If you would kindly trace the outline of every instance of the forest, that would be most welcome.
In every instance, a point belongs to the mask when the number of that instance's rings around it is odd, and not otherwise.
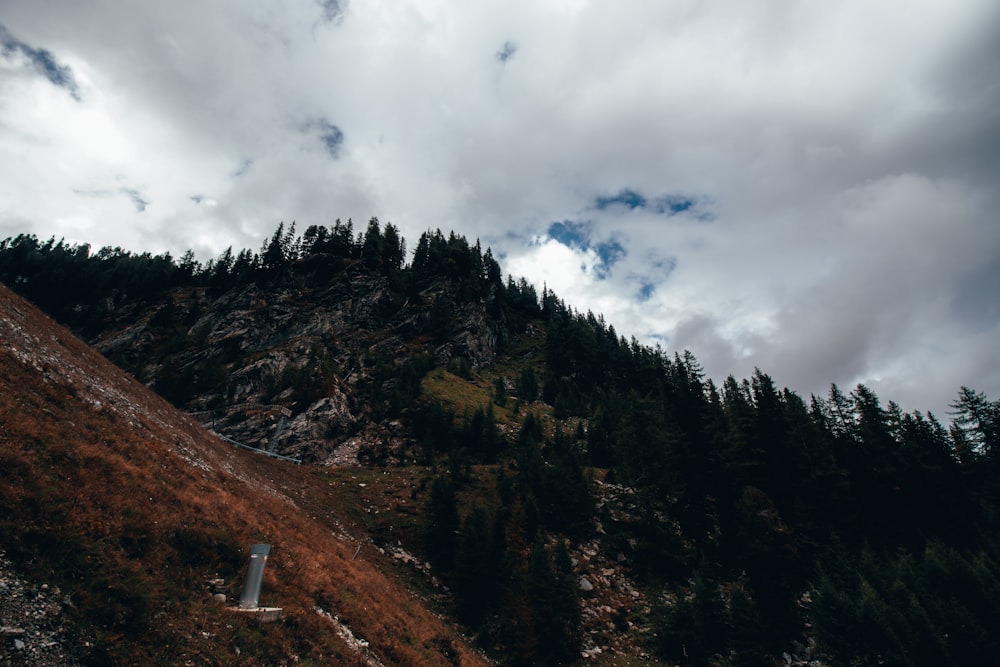
[[[829,665],[967,665],[1000,653],[1000,402],[966,386],[958,389],[947,419],[885,402],[864,384],[806,398],[776,384],[764,370],[718,383],[707,377],[692,352],[650,347],[620,335],[598,315],[578,312],[546,288],[539,292],[525,280],[505,277],[491,251],[454,233],[425,232],[410,254],[397,227],[372,219],[363,231],[338,220],[329,227],[314,225],[298,236],[294,224],[280,224],[258,251],[229,249],[203,264],[186,252],[181,258],[80,245],[22,235],[0,241],[0,280],[85,338],[101,330],[109,312],[123,303],[157,305],[171,289],[196,288],[216,297],[251,283],[263,291],[293,279],[322,283],[348,272],[378,277],[400,304],[434,283],[447,283],[458,301],[483,302],[505,333],[497,345],[509,350],[530,329],[543,332],[542,365],[521,368],[512,383],[496,382],[489,404],[463,414],[427,397],[421,383],[435,365],[429,355],[371,367],[364,386],[370,420],[401,419],[417,446],[412,465],[435,466],[414,540],[453,593],[455,616],[486,646],[502,646],[509,664],[562,664],[580,660],[580,588],[573,572],[572,547],[594,536],[596,524],[608,553],[628,553],[628,571],[657,601],[648,617],[618,620],[650,623],[649,650],[666,664],[754,666],[775,665],[796,644]],[[455,335],[454,302],[429,302],[421,336],[441,341]],[[615,515],[598,498],[598,486],[627,492],[633,510]],[[501,430],[496,412],[515,401],[524,408],[514,430]],[[312,400],[324,390],[316,372],[288,382],[313,383],[296,395]],[[459,376],[480,371],[457,359],[449,369]],[[162,392],[182,408],[190,396]]]

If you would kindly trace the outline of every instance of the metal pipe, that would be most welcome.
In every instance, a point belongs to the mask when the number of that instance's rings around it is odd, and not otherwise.
[[[239,608],[251,610],[258,608],[258,600],[262,584],[264,568],[270,551],[270,544],[254,544],[251,550],[250,559],[244,585],[239,602]]]
[[[224,441],[241,448],[254,452],[266,455],[270,457],[288,461],[298,464],[301,464],[301,460],[267,451],[262,449],[243,444],[228,437],[213,431],[214,434]]]

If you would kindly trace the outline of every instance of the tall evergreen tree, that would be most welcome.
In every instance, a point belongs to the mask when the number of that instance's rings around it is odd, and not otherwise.
[[[453,568],[459,524],[459,519],[454,484],[446,478],[436,477],[431,484],[429,496],[425,510],[426,520],[424,534],[425,549],[432,564],[445,573]]]

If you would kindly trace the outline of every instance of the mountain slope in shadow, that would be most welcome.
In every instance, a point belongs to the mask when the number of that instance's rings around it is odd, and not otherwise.
[[[486,660],[398,579],[382,554],[366,546],[363,528],[352,524],[343,504],[351,502],[350,491],[307,469],[233,448],[130,377],[28,303],[0,285],[0,513],[0,548],[22,579],[60,589],[62,596],[56,624],[67,655],[80,664],[238,664],[247,665],[314,664],[400,665],[483,664]],[[281,621],[264,625],[229,610],[239,594],[250,546],[258,542],[272,544],[260,604],[284,608]],[[224,604],[211,596],[204,582],[217,576],[226,580],[230,599]],[[21,661],[30,652],[4,644],[0,661]]]

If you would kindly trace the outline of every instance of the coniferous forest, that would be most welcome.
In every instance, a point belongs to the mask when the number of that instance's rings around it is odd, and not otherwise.
[[[376,332],[399,309],[420,304],[422,315],[396,335],[425,344],[428,352],[404,359],[358,358],[358,398],[368,421],[403,423],[412,446],[396,465],[422,466],[433,474],[422,494],[419,520],[404,533],[449,588],[454,618],[509,664],[559,664],[580,661],[582,594],[573,553],[592,539],[621,561],[652,601],[647,615],[614,619],[623,626],[646,623],[649,654],[668,665],[777,665],[788,652],[833,665],[975,665],[1000,653],[1000,403],[969,387],[958,388],[949,415],[905,411],[862,385],[807,398],[776,384],[763,368],[748,378],[707,379],[693,353],[652,348],[621,336],[597,314],[577,312],[550,291],[503,274],[491,251],[454,233],[426,232],[409,253],[397,227],[372,219],[363,231],[348,223],[309,227],[299,236],[293,225],[279,225],[258,251],[230,249],[203,264],[189,252],[178,258],[19,236],[0,241],[0,280],[86,339],[94,339],[126,306],[149,317],[151,330],[161,332],[153,376],[128,357],[114,360],[183,409],[201,392],[226,396],[227,373],[236,356],[212,358],[184,367],[170,361],[202,339],[169,308],[176,290],[197,290],[208,303],[253,284],[259,292],[315,286],[362,275],[385,294],[364,324]],[[427,378],[440,364],[430,351],[462,332],[462,305],[481,304],[495,326],[498,371],[458,356],[447,361],[448,378],[490,377],[488,402],[461,411],[427,391]],[[273,394],[295,412],[325,396],[334,374],[346,375],[321,348],[314,350],[309,363],[274,379]],[[512,363],[529,342],[537,348],[539,363]],[[368,465],[389,465],[371,451]],[[450,298],[429,298],[436,285]]]

